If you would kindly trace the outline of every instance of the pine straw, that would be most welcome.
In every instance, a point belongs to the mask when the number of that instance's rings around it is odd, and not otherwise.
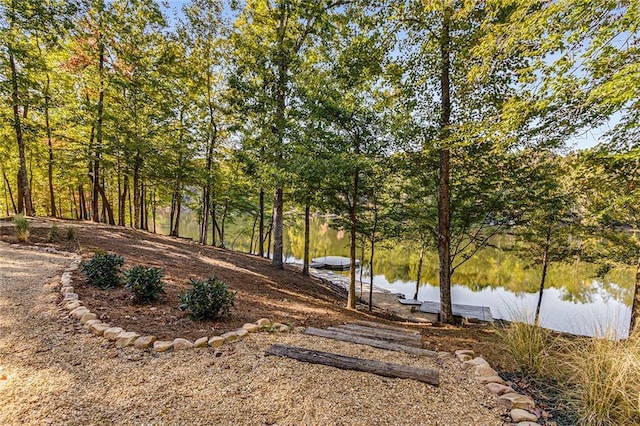
[[[297,334],[255,334],[237,343],[225,346],[216,354],[213,348],[156,354],[131,348],[115,349],[113,344],[90,334],[77,323],[65,317],[55,302],[57,280],[53,277],[68,260],[60,256],[22,250],[12,250],[0,243],[0,377],[7,376],[0,383],[0,424],[121,424],[316,425],[369,425],[373,424],[412,425],[500,425],[504,410],[496,407],[495,399],[451,358],[440,365],[433,360]],[[439,368],[441,375],[441,386],[435,387],[411,380],[389,379],[370,374],[342,370],[264,355],[265,349],[275,342],[414,366]]]

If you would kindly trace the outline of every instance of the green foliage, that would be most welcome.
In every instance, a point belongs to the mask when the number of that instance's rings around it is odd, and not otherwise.
[[[59,237],[58,228],[54,223],[50,229],[49,228],[48,238],[47,238],[49,242],[55,242],[58,238]]]
[[[120,279],[119,275],[124,261],[123,257],[115,254],[98,251],[94,255],[90,261],[82,263],[81,270],[89,279],[90,283],[95,286],[106,289],[115,287],[120,284]]]
[[[228,290],[227,285],[222,281],[212,277],[206,280],[195,279],[191,279],[192,289],[182,293],[180,296],[181,303],[180,308],[189,310],[191,317],[198,320],[211,319],[217,319],[230,314],[230,308],[234,306],[234,300],[237,292]]]
[[[161,269],[153,267],[136,266],[124,272],[125,280],[125,286],[132,292],[137,303],[146,303],[154,301],[158,299],[160,294],[164,293],[164,285],[162,281],[163,273]]]
[[[15,234],[18,241],[25,242],[28,240],[30,233],[30,224],[28,220],[22,215],[16,215],[13,220],[15,228]]]
[[[72,227],[68,226],[66,229],[66,239],[70,241],[75,239],[76,235],[75,229]]]

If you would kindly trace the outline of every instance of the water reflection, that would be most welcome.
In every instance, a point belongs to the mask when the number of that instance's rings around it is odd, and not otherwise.
[[[581,262],[569,264],[552,264],[549,269],[541,312],[541,324],[551,329],[579,334],[594,335],[608,328],[614,328],[620,336],[627,335],[633,292],[634,275],[631,269],[615,269],[602,279],[595,279],[595,266]],[[453,278],[452,296],[454,303],[482,305],[491,307],[494,318],[515,319],[535,312],[541,268],[532,267],[512,253],[495,248],[486,248],[459,268]],[[419,252],[400,244],[382,244],[376,250],[374,285],[412,298],[414,294]],[[324,218],[312,218],[310,231],[311,243],[310,254],[312,258],[328,255],[349,256],[349,237],[343,230],[335,230]],[[303,217],[290,215],[286,217],[283,250],[288,262],[298,262],[303,256],[304,241]],[[249,252],[253,221],[249,218],[237,218],[227,223],[226,248]],[[422,274],[424,283],[419,290],[419,300],[439,300],[437,252],[425,254]],[[198,226],[195,214],[183,213],[180,228],[181,236],[197,239]],[[168,233],[168,214],[158,214],[158,231]],[[363,279],[369,280],[368,252],[366,249],[363,264]],[[509,243],[506,237],[496,245]]]

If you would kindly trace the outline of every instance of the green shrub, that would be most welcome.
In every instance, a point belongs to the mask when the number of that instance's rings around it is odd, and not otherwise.
[[[56,225],[57,224],[53,224],[51,228],[49,229],[48,238],[48,242],[55,242],[58,238],[58,229]]]
[[[30,233],[30,225],[27,219],[23,215],[19,214],[14,217],[13,221],[15,228],[15,234],[18,241],[25,242],[28,240]]]
[[[66,229],[66,239],[69,240],[74,240],[76,235],[75,230],[73,227],[69,226]]]
[[[160,294],[164,292],[164,285],[162,281],[163,272],[161,269],[153,267],[136,266],[124,272],[125,280],[125,286],[132,291],[134,298],[137,303],[146,303],[154,301],[158,299]]]
[[[237,292],[228,290],[227,285],[214,277],[204,280],[191,280],[192,288],[185,292],[181,293],[180,298],[181,303],[180,308],[189,310],[191,318],[199,320],[208,319],[217,319],[230,314],[230,308],[234,306],[234,300]]]
[[[113,254],[104,252],[96,252],[90,261],[82,263],[81,270],[88,277],[91,284],[103,288],[111,288],[120,285],[120,276],[119,278],[120,269],[124,263],[124,257]]]

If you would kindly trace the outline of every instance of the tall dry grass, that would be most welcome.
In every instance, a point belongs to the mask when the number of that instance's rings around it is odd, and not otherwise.
[[[579,416],[581,424],[598,426],[621,425],[640,425],[640,328],[636,328],[630,335],[628,339],[618,340],[607,338],[581,339],[566,343],[564,351],[567,355],[564,359],[564,368],[570,373],[569,379],[573,386],[567,392],[567,397]]]

